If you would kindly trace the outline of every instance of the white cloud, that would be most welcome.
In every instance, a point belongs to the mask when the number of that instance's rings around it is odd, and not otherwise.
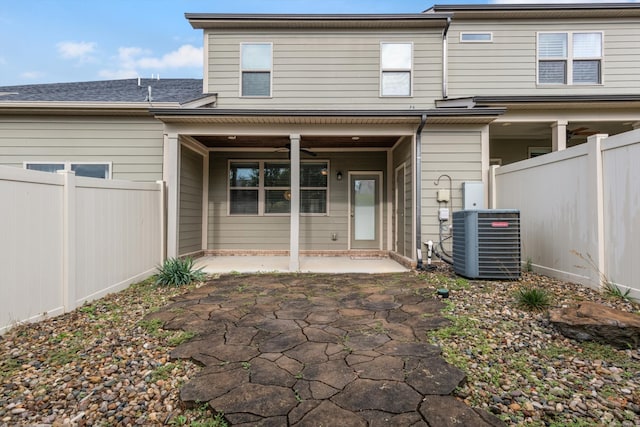
[[[159,58],[148,57],[140,58],[137,62],[139,67],[147,69],[161,69],[174,68],[197,67],[202,67],[203,53],[202,49],[189,44],[180,46],[177,50],[168,53]]]
[[[24,79],[31,80],[36,80],[41,78],[45,75],[44,74],[43,72],[35,71],[28,71],[20,74],[20,77]]]
[[[121,69],[119,70],[102,70],[98,72],[99,77],[110,80],[136,78],[139,76],[138,72],[133,69]]]
[[[70,59],[84,59],[95,50],[96,43],[90,42],[59,42],[56,46],[59,52],[63,58]]]
[[[142,73],[141,70],[149,70],[154,72],[158,72],[162,70],[172,69],[202,67],[203,55],[203,49],[189,44],[180,46],[177,50],[168,53],[160,57],[153,57],[151,51],[138,47],[119,47],[118,54],[114,59],[117,64],[117,69],[106,69],[99,71],[99,76],[108,79],[115,79],[134,78],[147,73]]]

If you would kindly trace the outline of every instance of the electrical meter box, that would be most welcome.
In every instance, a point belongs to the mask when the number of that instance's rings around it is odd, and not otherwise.
[[[463,206],[463,210],[478,210],[485,209],[484,202],[484,187],[483,182],[463,182],[462,184]]]

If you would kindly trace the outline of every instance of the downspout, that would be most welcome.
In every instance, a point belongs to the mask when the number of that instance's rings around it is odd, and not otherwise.
[[[421,134],[427,120],[427,113],[422,113],[421,120],[416,132],[416,151],[415,155],[416,161],[415,185],[416,191],[416,207],[415,211],[416,217],[415,223],[416,227],[417,264],[417,269],[420,270],[423,268],[422,263],[422,253],[421,248],[422,246],[421,237],[421,171],[422,164],[421,157]]]
[[[442,81],[442,98],[447,100],[448,96],[448,32],[451,22],[451,18],[447,16],[447,21],[445,26],[443,30],[442,43]]]

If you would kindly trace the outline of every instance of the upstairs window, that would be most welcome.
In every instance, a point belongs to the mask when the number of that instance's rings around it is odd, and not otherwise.
[[[241,96],[246,97],[271,97],[272,60],[272,43],[241,43]]]
[[[489,43],[493,42],[493,34],[490,32],[480,32],[476,33],[464,32],[460,32],[460,43]]]
[[[381,96],[412,96],[412,53],[413,47],[412,43],[381,43]]]
[[[603,34],[599,32],[566,32],[561,33],[538,33],[538,84],[547,84],[575,85],[580,84],[602,84],[602,44]]]

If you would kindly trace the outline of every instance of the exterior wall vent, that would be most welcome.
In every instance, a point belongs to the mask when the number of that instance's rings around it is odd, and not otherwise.
[[[516,210],[461,210],[453,213],[453,265],[455,273],[469,278],[514,280],[519,278],[521,273],[520,211]]]

